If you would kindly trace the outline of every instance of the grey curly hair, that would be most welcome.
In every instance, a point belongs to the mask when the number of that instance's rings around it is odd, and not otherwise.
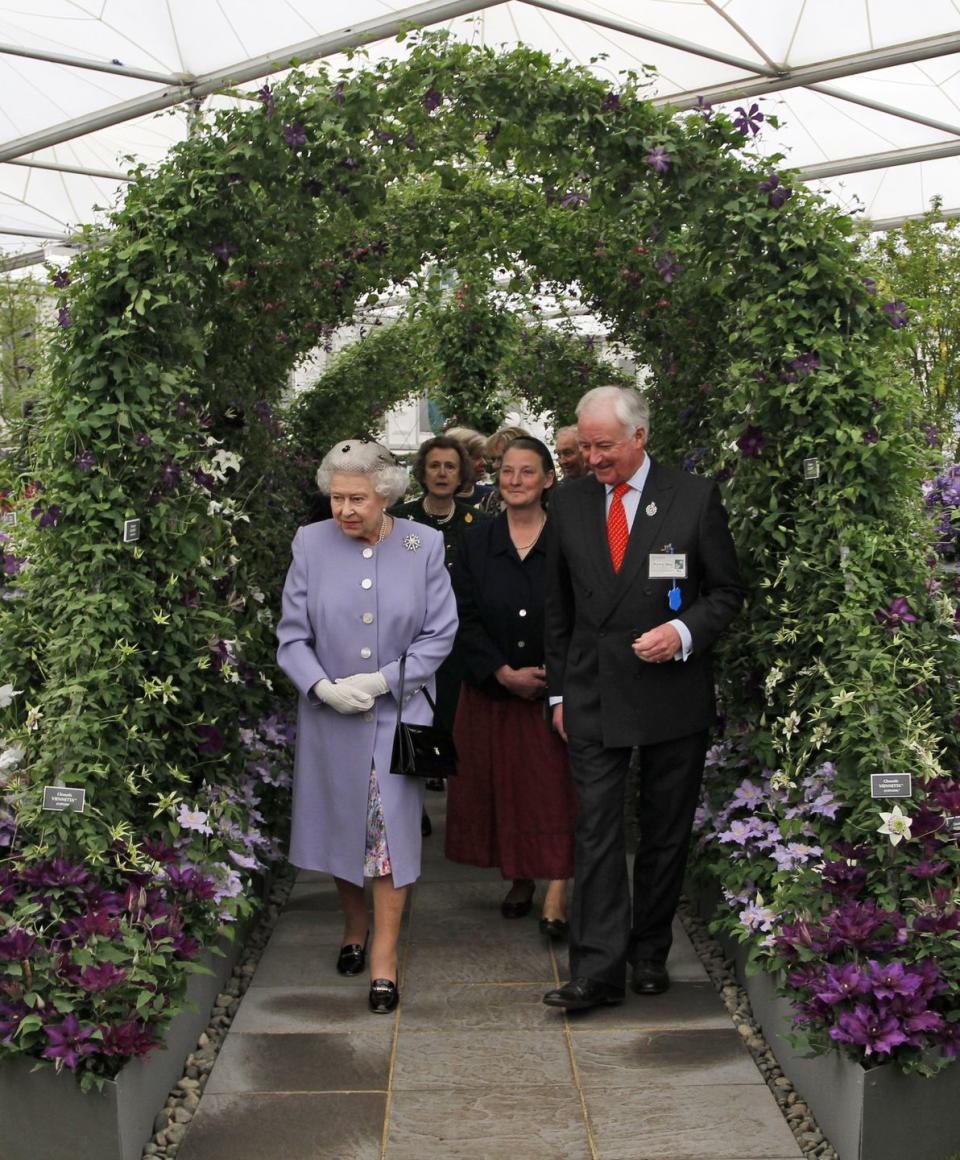
[[[359,474],[370,477],[376,494],[387,499],[391,505],[403,497],[409,487],[409,473],[407,468],[399,464],[389,450],[380,443],[355,439],[349,439],[338,443],[326,453],[318,469],[316,479],[319,490],[326,495],[330,495],[333,473]]]

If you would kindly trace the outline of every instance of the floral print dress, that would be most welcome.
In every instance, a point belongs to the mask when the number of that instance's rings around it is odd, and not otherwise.
[[[364,866],[364,876],[373,878],[390,876],[392,869],[387,841],[378,780],[375,768],[371,767],[368,791],[367,814],[367,825]]]

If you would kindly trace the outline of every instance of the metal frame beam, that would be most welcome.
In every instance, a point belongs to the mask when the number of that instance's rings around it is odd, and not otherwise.
[[[859,96],[827,84],[810,84],[808,88],[819,93],[867,108],[892,115],[900,119],[923,125],[937,130],[955,135],[960,135],[960,124],[953,124],[868,98]]]
[[[576,5],[557,0],[520,0],[529,6],[557,13],[591,24],[686,52],[740,69],[752,75],[775,77],[781,75],[781,71],[770,67],[761,62],[738,57],[641,26],[625,20],[617,19],[581,9]]]
[[[7,55],[131,78],[167,84],[176,84],[188,82],[193,78],[186,74],[169,74],[137,68],[132,68],[111,62],[105,62],[63,54],[37,50],[25,47],[0,43],[0,55]]]
[[[155,91],[14,140],[0,147],[0,161],[9,161],[80,136],[191,100],[203,98],[229,85],[245,83],[304,63],[393,36],[412,26],[425,26],[442,22],[505,2],[505,0],[434,0],[394,12],[390,17],[366,21],[200,76],[191,82]]]
[[[861,223],[868,232],[877,232],[895,229],[910,221],[926,219],[929,215],[927,213],[902,215],[885,219],[866,220]],[[946,210],[937,210],[937,219],[951,219],[960,218],[960,207]]]
[[[35,160],[9,159],[5,164],[50,171],[67,173],[120,182],[129,182],[134,179],[128,174],[118,171],[102,170],[53,162]]]
[[[653,104],[659,107],[669,106],[679,109],[692,108],[702,99],[712,103],[741,100],[798,87],[807,87],[821,82],[953,54],[960,52],[960,33],[951,33],[946,35],[923,39],[881,49],[840,57],[785,71],[774,78],[749,79],[739,83],[721,84],[694,91],[690,90],[655,98]]]
[[[960,140],[930,145],[926,145],[851,158],[800,167],[797,172],[801,180],[810,181],[848,174],[892,167],[920,162],[960,156]]]
[[[25,228],[21,229],[17,228],[0,226],[0,235],[5,235],[26,238],[35,238],[66,243],[74,241],[75,235]]]
[[[18,269],[25,268],[43,263],[46,259],[46,252],[42,249],[25,252],[0,259],[0,273],[5,273]]]

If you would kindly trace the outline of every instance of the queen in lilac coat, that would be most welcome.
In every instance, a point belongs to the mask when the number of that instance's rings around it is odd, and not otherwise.
[[[400,657],[406,652],[404,721],[429,724],[433,716],[423,690],[434,690],[433,675],[452,647],[457,627],[456,605],[444,560],[444,538],[433,529],[394,520],[384,511],[405,485],[406,473],[379,444],[354,441],[336,446],[324,459],[317,477],[322,489],[330,494],[334,519],[301,527],[294,538],[278,633],[278,663],[300,691],[290,859],[297,866],[334,874],[347,917],[344,950],[365,945],[365,909],[361,918],[355,893],[371,875],[369,821],[371,808],[379,809],[393,890],[400,890],[416,880],[420,872],[423,781],[389,773],[396,722]],[[391,978],[391,954],[383,953],[382,978]],[[372,959],[377,954],[377,893],[374,889],[375,932]]]

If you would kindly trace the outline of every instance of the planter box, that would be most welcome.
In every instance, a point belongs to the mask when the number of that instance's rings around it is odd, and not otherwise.
[[[208,952],[200,961],[215,973],[210,975],[191,974],[188,979],[187,998],[197,1009],[184,1011],[170,1023],[164,1047],[155,1049],[148,1058],[130,1061],[113,1080],[106,1082],[100,1092],[83,1093],[71,1072],[57,1073],[47,1064],[34,1071],[35,1060],[24,1058],[5,1061],[0,1067],[0,1160],[126,1160],[140,1160],[143,1147],[152,1134],[154,1120],[183,1071],[184,1062],[209,1022],[209,1013],[232,968],[243,942],[239,936],[235,943],[222,942],[224,958]]]
[[[720,941],[736,966],[738,977],[749,996],[755,1017],[784,1074],[789,1078],[842,1160],[946,1160],[960,1153],[960,1062],[933,1078],[905,1075],[890,1064],[867,1069],[836,1051],[810,1060],[799,1055],[784,1036],[790,1030],[793,1008],[789,1002],[777,994],[777,980],[769,974],[745,976],[746,949],[740,944],[722,937]],[[706,919],[713,911],[718,895],[710,898],[709,891],[701,893],[701,911]]]

